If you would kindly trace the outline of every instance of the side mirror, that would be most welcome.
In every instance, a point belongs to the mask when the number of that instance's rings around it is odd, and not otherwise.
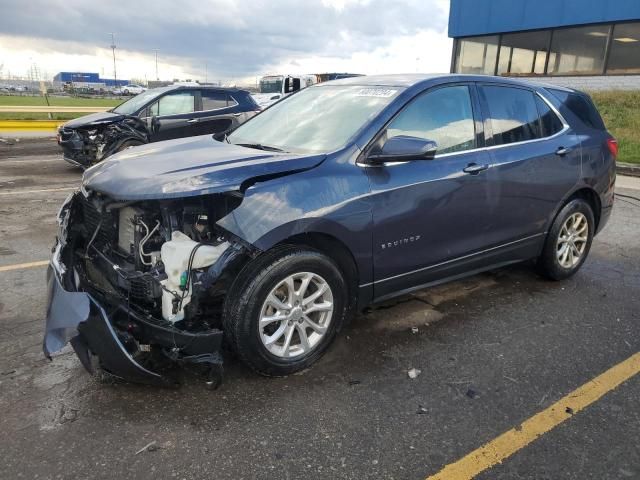
[[[410,136],[400,135],[388,139],[384,144],[380,150],[370,153],[367,159],[372,163],[381,163],[389,161],[431,160],[434,158],[437,151],[437,143],[431,140]]]

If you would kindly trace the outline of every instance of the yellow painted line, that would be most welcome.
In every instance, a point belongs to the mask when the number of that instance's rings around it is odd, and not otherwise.
[[[45,266],[49,264],[49,261],[37,261],[35,262],[31,262],[4,266],[0,266],[0,272],[4,272],[23,269],[39,267]]]
[[[468,480],[500,463],[535,440],[570,418],[575,414],[592,404],[627,380],[640,373],[640,351],[567,395],[549,407],[523,422],[521,425],[506,432],[457,461],[446,466],[439,472],[426,478],[428,480]]]
[[[7,195],[16,195],[31,194],[38,193],[53,192],[57,192],[77,190],[79,187],[61,187],[63,188],[42,189],[36,190],[30,189],[32,190],[26,190],[8,191],[4,192],[0,191],[0,196]]]
[[[32,130],[51,129],[55,129],[65,121],[57,120],[0,120],[0,130]]]

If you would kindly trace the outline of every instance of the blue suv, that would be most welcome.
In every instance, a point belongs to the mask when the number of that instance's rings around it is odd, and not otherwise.
[[[257,373],[273,376],[287,375],[310,365],[322,355],[350,316],[368,305],[432,285],[501,266],[535,259],[540,273],[556,281],[573,275],[586,260],[594,235],[603,228],[610,215],[614,199],[616,143],[587,95],[573,90],[493,77],[456,75],[428,76],[409,75],[348,78],[307,88],[264,110],[220,141],[204,136],[161,142],[124,151],[85,171],[80,191],[69,197],[59,212],[60,229],[49,270],[49,303],[44,348],[47,357],[70,340],[82,363],[91,372],[97,367],[129,380],[159,384],[171,382],[165,363],[192,363],[209,368],[211,385],[219,382],[223,342]]]

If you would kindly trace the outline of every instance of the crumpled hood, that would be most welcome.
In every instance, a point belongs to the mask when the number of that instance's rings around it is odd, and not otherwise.
[[[123,119],[124,115],[108,112],[97,112],[74,119],[67,122],[62,127],[75,129],[78,128],[95,126],[103,124],[116,122]]]
[[[270,152],[218,142],[208,135],[148,144],[127,149],[110,157],[97,165],[85,171],[82,184],[85,189],[100,192],[116,200],[135,200],[179,198],[237,190],[247,181],[256,181],[263,177],[286,174],[310,169],[320,164],[326,156],[315,154],[293,154]]]

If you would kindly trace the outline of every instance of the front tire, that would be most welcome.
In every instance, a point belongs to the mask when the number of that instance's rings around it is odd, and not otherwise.
[[[242,271],[231,288],[225,304],[224,327],[227,342],[245,364],[258,373],[267,376],[285,376],[307,368],[321,357],[333,340],[343,324],[347,311],[348,288],[340,270],[332,260],[317,251],[294,247],[287,247],[263,255]]]
[[[574,275],[580,268],[586,259],[590,250],[595,229],[594,215],[590,205],[585,201],[579,198],[570,201],[561,209],[548,232],[542,254],[538,260],[538,269],[542,275],[553,280],[562,280]]]

